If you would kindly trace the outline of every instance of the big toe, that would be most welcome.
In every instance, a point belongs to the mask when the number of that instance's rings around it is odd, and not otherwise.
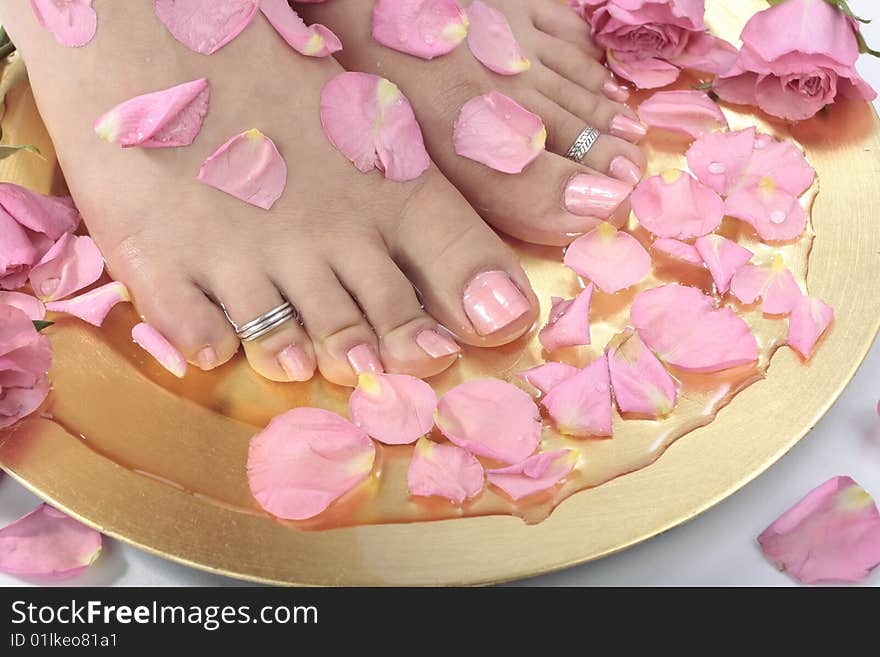
[[[514,254],[490,228],[478,217],[464,199],[443,179],[441,183],[424,185],[418,192],[418,198],[409,204],[391,243],[392,253],[399,265],[420,292],[427,311],[465,343],[481,346],[495,346],[511,342],[528,331],[537,317],[538,303],[527,277]]]

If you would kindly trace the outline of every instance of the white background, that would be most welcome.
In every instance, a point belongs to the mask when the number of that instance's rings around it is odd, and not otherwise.
[[[807,492],[833,475],[850,474],[880,501],[880,421],[876,410],[880,389],[880,348],[876,344],[855,379],[823,421],[790,453],[773,468],[734,496],[687,524],[625,552],[594,563],[522,582],[526,585],[574,586],[579,585],[748,585],[789,586],[795,583],[764,560],[754,539],[776,517]],[[226,586],[240,583],[169,562],[109,539],[104,553],[95,566],[66,585],[125,585],[130,586],[181,585]],[[39,501],[6,477],[0,479],[0,527],[33,509]],[[876,23],[863,28],[869,43],[880,49],[880,13],[874,0],[848,0],[851,7],[862,17],[878,19]],[[863,75],[876,89],[880,89],[880,60],[864,56],[859,64]],[[0,574],[0,586],[47,583],[38,581],[27,582]],[[865,584],[880,587],[880,567]]]

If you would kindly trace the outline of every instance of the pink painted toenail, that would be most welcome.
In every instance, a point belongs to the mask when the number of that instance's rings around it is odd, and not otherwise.
[[[623,156],[618,156],[611,161],[610,168],[610,172],[613,177],[626,183],[633,186],[637,185],[641,180],[643,172],[634,162]]]
[[[587,216],[605,219],[609,218],[618,207],[632,191],[632,186],[606,176],[591,174],[578,174],[569,181],[564,194],[564,203],[567,210],[573,214],[580,216]]]
[[[631,142],[636,143],[647,135],[647,128],[641,123],[621,114],[617,114],[613,118],[610,125],[610,133],[613,135]]]
[[[354,347],[348,351],[347,356],[348,361],[355,373],[359,375],[363,373],[383,373],[384,369],[373,347],[367,344],[361,344]]]
[[[292,381],[303,382],[311,379],[315,369],[313,364],[303,349],[297,345],[291,344],[278,354],[278,361],[285,373]]]
[[[606,80],[602,85],[603,92],[608,98],[614,101],[624,103],[630,98],[630,91],[625,87],[618,84],[612,80]]]
[[[441,358],[461,352],[461,347],[448,337],[434,330],[425,330],[416,335],[416,342],[420,348],[432,358]]]
[[[183,356],[158,330],[143,321],[132,328],[131,335],[134,342],[140,346],[152,356],[164,367],[178,378],[184,378],[187,368],[187,362]]]
[[[499,271],[491,271],[479,274],[468,284],[463,293],[463,303],[466,314],[479,334],[485,336],[501,330],[529,311],[531,305],[506,273]]]
[[[196,359],[196,363],[201,370],[206,371],[214,369],[218,363],[217,355],[215,349],[211,346],[207,346],[198,352]]]

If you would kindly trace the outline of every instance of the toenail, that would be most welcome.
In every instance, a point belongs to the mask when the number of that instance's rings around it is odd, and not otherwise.
[[[609,218],[617,208],[628,196],[633,189],[630,185],[606,176],[591,174],[578,174],[571,179],[566,187],[564,194],[564,203],[567,210],[573,214],[580,216],[587,216],[602,219]]]
[[[448,337],[434,330],[425,330],[416,335],[416,342],[420,348],[432,358],[441,358],[461,352],[460,346]]]
[[[528,301],[506,273],[499,271],[491,271],[479,274],[468,284],[463,293],[463,303],[466,314],[479,334],[485,336],[492,334],[509,325],[531,309]]]
[[[295,344],[291,344],[278,354],[277,359],[279,364],[289,378],[293,381],[301,382],[310,380],[314,373],[314,365],[302,348]]]
[[[613,135],[634,143],[645,137],[647,133],[647,127],[641,123],[621,114],[617,114],[613,118],[610,125],[610,133]]]
[[[623,156],[618,156],[612,160],[609,171],[613,177],[626,183],[633,186],[637,185],[641,180],[643,173],[640,167],[629,159]]]
[[[211,346],[207,346],[198,352],[196,359],[196,363],[199,368],[205,371],[213,370],[218,364],[218,358],[215,349]]]
[[[363,373],[382,373],[384,369],[373,347],[367,344],[361,344],[354,347],[348,351],[347,356],[348,361],[355,373],[359,375]]]
[[[606,80],[603,84],[603,92],[611,100],[622,103],[627,101],[630,96],[629,90],[625,87],[616,83],[612,80]]]

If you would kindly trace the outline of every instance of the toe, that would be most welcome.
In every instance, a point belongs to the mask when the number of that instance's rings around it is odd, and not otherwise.
[[[536,87],[546,98],[586,123],[605,133],[636,143],[647,134],[647,127],[640,122],[636,113],[626,105],[609,100],[605,96],[584,90],[582,87],[546,69],[541,75],[536,76]]]
[[[588,24],[566,3],[562,3],[555,0],[542,0],[537,2],[533,12],[533,21],[536,28],[542,32],[577,47],[581,56],[597,61],[603,56],[603,52],[590,38]]]
[[[629,89],[616,81],[610,71],[597,60],[585,56],[582,48],[568,42],[552,37],[546,36],[539,41],[537,48],[538,58],[543,66],[582,88],[597,94],[602,94],[613,102],[625,103],[631,95]]]
[[[310,265],[300,261],[295,269],[288,263],[279,267],[278,283],[284,295],[298,310],[305,329],[311,339],[318,367],[324,378],[335,384],[354,387],[359,373],[385,371],[379,356],[378,338],[357,304],[339,280],[329,264],[317,262]],[[352,250],[342,249],[346,254]]]
[[[538,304],[527,277],[513,254],[493,231],[476,216],[461,196],[443,188],[443,185],[426,183],[410,203],[389,243],[394,258],[420,292],[429,313],[466,343],[482,346],[495,346],[507,343],[524,334],[533,324],[537,315]]]
[[[188,361],[203,370],[212,370],[232,358],[238,350],[239,341],[219,307],[194,283],[188,280],[179,280],[160,275],[150,275],[146,272],[147,276],[124,279],[130,289],[137,308],[143,319],[158,330],[185,356]],[[157,295],[156,290],[168,292]]]
[[[344,258],[333,264],[341,283],[351,292],[378,337],[381,360],[387,372],[409,374],[423,378],[438,374],[455,362],[460,347],[443,332],[434,319],[424,311],[413,286],[390,256],[384,246],[362,244],[356,258],[343,252]]]
[[[242,341],[250,366],[259,374],[268,379],[281,382],[304,381],[311,379],[315,370],[315,360],[311,342],[294,315],[269,332],[252,340]],[[234,279],[215,283],[213,287],[213,294],[223,305],[235,325],[240,327],[284,304],[284,299],[270,279],[264,276],[249,276],[240,272]]]
[[[637,184],[646,168],[647,162],[644,153],[637,145],[616,135],[627,129],[634,141],[644,129],[628,107],[609,101],[603,97],[580,90],[577,86],[559,78],[552,89],[563,102],[557,102],[546,96],[532,103],[535,112],[542,116],[548,128],[547,149],[559,155],[564,155],[588,124],[603,133],[583,159],[582,163],[591,169],[602,172],[631,185]],[[566,84],[574,88],[565,93]]]

